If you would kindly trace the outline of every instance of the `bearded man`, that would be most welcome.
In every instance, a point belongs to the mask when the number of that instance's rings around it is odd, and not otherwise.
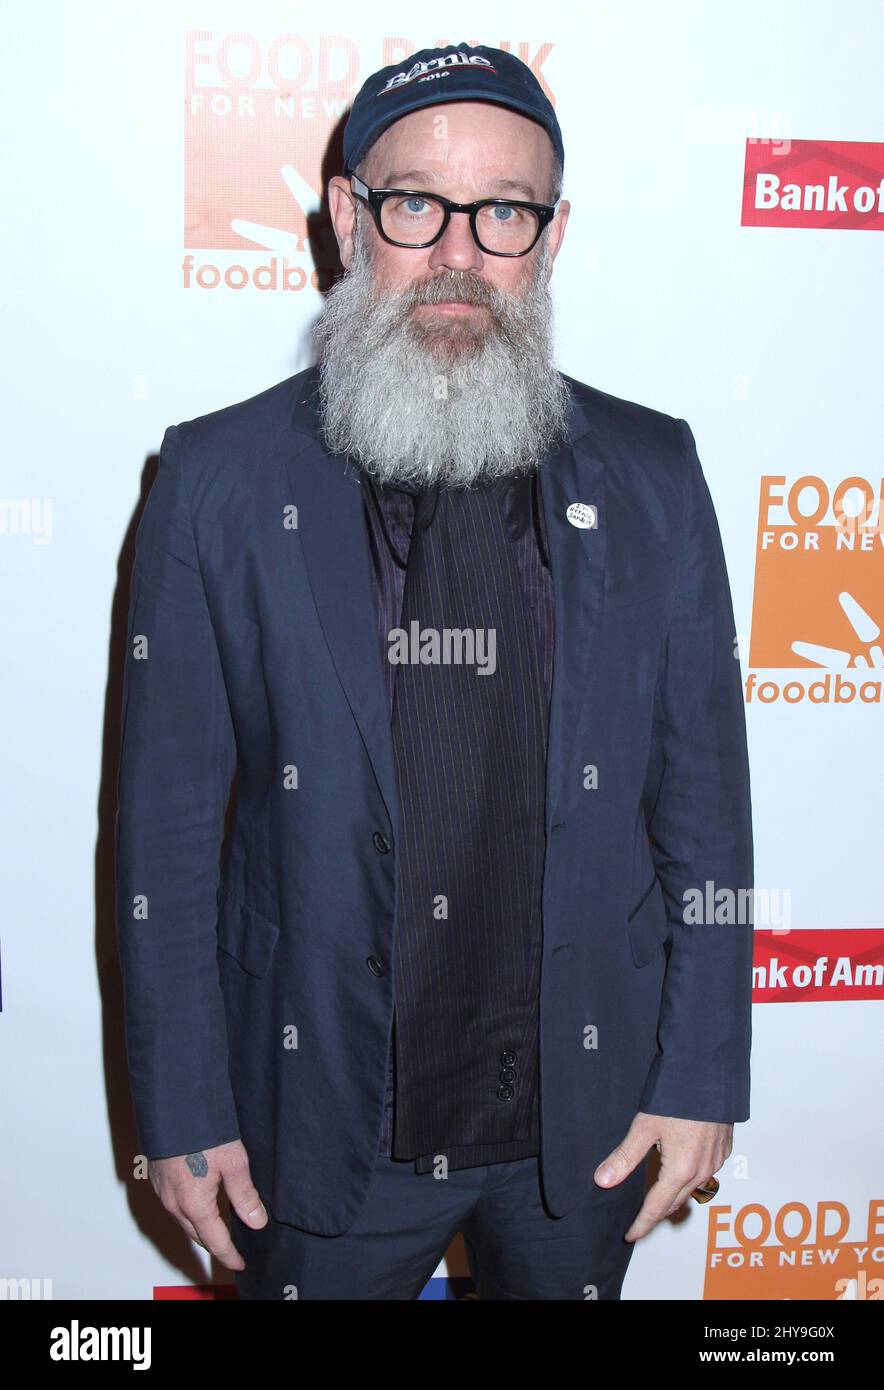
[[[462,1233],[480,1299],[618,1299],[635,1242],[692,1197],[705,1201],[749,1109],[752,923],[697,924],[683,908],[709,882],[736,893],[752,886],[752,832],[745,727],[728,579],[714,510],[688,423],[585,385],[556,369],[550,277],[568,223],[562,135],[553,108],[527,65],[497,49],[460,44],[421,52],[368,78],[346,121],[343,172],[329,181],[327,202],[345,273],[330,291],[315,329],[317,364],[255,397],[166,430],[158,475],[139,526],[130,606],[118,820],[118,932],[125,983],[127,1043],[140,1141],[163,1206],[229,1269],[246,1299],[416,1299],[456,1233]],[[223,863],[218,857],[233,777],[237,811]],[[650,1149],[662,1156],[657,1178],[645,1192]],[[229,1231],[217,1207],[222,1185],[232,1205]]]

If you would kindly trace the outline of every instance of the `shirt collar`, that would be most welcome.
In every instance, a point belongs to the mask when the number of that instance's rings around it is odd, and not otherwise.
[[[440,485],[428,488],[398,481],[381,483],[365,470],[360,476],[370,492],[381,518],[388,543],[404,564],[403,553],[407,557],[407,546],[414,525],[429,526],[434,519]],[[533,528],[544,566],[549,566],[547,538],[538,468],[529,474],[511,475],[494,479],[482,484],[494,493],[500,505],[512,540],[518,540],[529,527]]]

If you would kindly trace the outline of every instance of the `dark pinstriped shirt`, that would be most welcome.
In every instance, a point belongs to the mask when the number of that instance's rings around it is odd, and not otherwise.
[[[387,658],[390,630],[399,626],[415,499],[410,492],[390,485],[380,485],[365,472],[361,473],[371,559],[378,634],[387,689],[388,707],[392,716],[396,668]],[[552,682],[554,646],[554,613],[552,585],[539,479],[536,470],[531,475],[509,479],[502,504],[509,538],[515,548],[519,573],[528,611],[535,623],[548,711]],[[448,1160],[450,1168],[506,1162],[536,1154],[539,1148],[534,1140],[463,1146]],[[395,1100],[395,1067],[391,1057],[379,1153],[391,1156]],[[430,1171],[436,1160],[436,1154],[415,1159],[416,1172]]]

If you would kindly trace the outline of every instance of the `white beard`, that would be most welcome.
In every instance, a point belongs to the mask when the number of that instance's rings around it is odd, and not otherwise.
[[[571,391],[553,363],[553,312],[544,251],[523,297],[504,293],[474,275],[454,271],[414,283],[402,292],[377,287],[362,227],[356,232],[354,256],[344,275],[330,290],[314,330],[319,368],[319,411],[324,443],[331,452],[350,456],[379,481],[429,487],[441,482],[457,487],[531,471],[565,432]],[[471,315],[414,314],[414,306],[446,300],[484,304],[488,309]]]

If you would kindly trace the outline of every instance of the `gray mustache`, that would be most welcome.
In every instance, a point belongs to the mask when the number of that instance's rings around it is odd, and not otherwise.
[[[411,296],[412,305],[433,304],[446,301],[486,306],[493,309],[496,296],[491,289],[475,281],[470,282],[459,277],[452,279],[443,278],[426,285],[414,286]]]

